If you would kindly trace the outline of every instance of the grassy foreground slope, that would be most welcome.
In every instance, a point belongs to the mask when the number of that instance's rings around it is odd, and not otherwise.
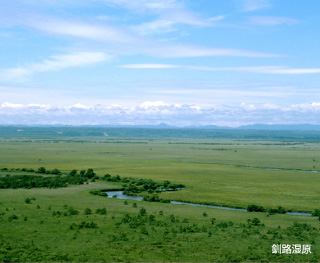
[[[320,238],[319,221],[315,217],[278,215],[269,216],[265,213],[251,213],[178,205],[143,202],[125,201],[117,199],[90,195],[89,190],[114,187],[114,185],[101,182],[95,182],[84,185],[57,189],[1,189],[0,194],[0,261],[5,262],[51,262],[63,261],[82,262],[148,262],[152,261],[213,262],[253,261],[282,262],[317,262],[319,258],[319,248]],[[311,254],[281,255],[272,254],[271,248],[273,244],[311,244]],[[30,198],[32,202],[25,202],[26,198]]]

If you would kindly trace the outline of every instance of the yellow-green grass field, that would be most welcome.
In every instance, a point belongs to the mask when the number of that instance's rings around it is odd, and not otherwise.
[[[43,166],[49,169],[57,168],[66,173],[73,169],[82,169],[93,168],[99,177],[107,173],[114,175],[118,174],[122,177],[150,178],[156,181],[168,180],[186,185],[186,189],[180,191],[163,193],[161,197],[174,200],[221,205],[235,207],[246,208],[248,204],[257,204],[269,208],[281,206],[288,210],[310,212],[320,207],[320,173],[306,172],[310,170],[316,171],[320,166],[319,161],[320,143],[268,141],[244,140],[174,139],[146,139],[100,138],[45,139],[1,138],[0,143],[0,168],[36,168]],[[280,168],[283,170],[267,170],[267,168]],[[297,169],[306,171],[295,171]]]

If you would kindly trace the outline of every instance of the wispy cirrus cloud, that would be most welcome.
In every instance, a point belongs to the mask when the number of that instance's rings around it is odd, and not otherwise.
[[[72,67],[76,67],[107,61],[112,57],[102,52],[79,52],[77,53],[73,53],[65,55],[57,55],[50,57],[50,58],[37,63],[33,63],[22,66],[14,67],[16,68],[11,68],[0,71],[0,75],[2,79],[16,80],[23,79],[33,74],[41,72],[54,71]]]
[[[161,19],[155,21],[143,23],[139,25],[133,26],[132,29],[139,34],[143,35],[158,34],[168,33],[177,30],[174,28],[175,22],[168,20]]]
[[[238,5],[239,5],[241,11],[248,12],[254,11],[266,8],[271,6],[270,0],[236,0]]]
[[[163,34],[178,30],[177,25],[184,25],[200,27],[209,27],[217,25],[217,23],[226,17],[221,15],[213,17],[204,17],[194,12],[189,11],[181,9],[171,9],[163,13],[155,20],[148,22],[143,23],[138,25],[132,26],[132,29],[136,32],[143,35],[154,34]]]
[[[182,2],[177,0],[100,0],[103,1],[109,4],[135,10],[140,12],[148,10],[149,11],[151,10],[156,11],[160,11],[168,9],[172,9],[181,8],[184,6]]]
[[[282,66],[264,66],[242,67],[218,67],[196,66],[176,65],[170,64],[129,64],[125,65],[120,65],[119,67],[131,69],[162,69],[179,68],[188,70],[211,71],[226,71],[243,72],[261,74],[286,74],[290,75],[313,74],[320,74],[320,68],[293,68]]]
[[[127,65],[120,65],[119,67],[123,68],[136,69],[160,69],[177,68],[180,66],[168,64],[129,64]]]
[[[155,57],[166,58],[171,58],[194,57],[213,57],[215,56],[238,57],[267,58],[281,57],[284,55],[279,54],[259,52],[255,51],[238,49],[222,48],[207,47],[197,46],[178,44],[165,44],[159,43],[150,47],[146,46],[144,49],[145,52],[150,55]]]
[[[228,56],[251,57],[278,57],[282,55],[247,50],[207,47],[195,46],[183,44],[164,43],[156,40],[137,36],[133,34],[130,30],[121,30],[115,27],[107,25],[94,25],[87,23],[81,23],[58,20],[50,20],[42,22],[40,25],[34,24],[35,27],[46,32],[56,34],[96,41],[108,44],[105,48],[109,51],[112,50],[114,55],[123,54],[139,54],[161,58],[201,57],[210,56]]]
[[[116,27],[105,25],[95,25],[83,22],[78,22],[70,21],[59,19],[49,19],[49,20],[42,21],[42,23],[35,22],[31,23],[34,28],[50,33],[68,36],[73,37],[82,38],[97,41],[117,43],[121,43],[134,42],[139,39],[134,36],[129,32]]]
[[[262,74],[287,74],[291,75],[306,74],[319,74],[320,72],[320,68],[293,68],[282,66],[266,66],[244,67],[220,67],[222,68],[216,67],[210,67],[186,66],[185,68],[192,70],[216,71],[233,71],[244,72]]]
[[[299,23],[299,21],[291,18],[283,17],[264,16],[252,16],[251,18],[250,16],[248,22],[253,25],[264,26],[270,26],[287,25],[291,26]]]
[[[213,25],[212,22],[216,22],[223,19],[224,18],[223,16],[219,16],[208,18],[201,16],[198,14],[190,11],[184,10],[170,10],[161,16],[165,19],[174,22],[174,23],[183,24],[195,26],[209,26]]]

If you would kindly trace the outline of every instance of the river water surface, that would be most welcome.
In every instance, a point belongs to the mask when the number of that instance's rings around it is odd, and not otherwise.
[[[206,205],[193,203],[174,201],[170,201],[170,204],[187,205],[202,207],[214,208],[218,209],[231,210],[247,212],[249,212],[245,209],[236,208],[219,206],[210,205]],[[125,195],[124,196],[123,191],[107,191],[104,193],[107,193],[109,198],[127,199],[131,200],[142,201],[143,199],[143,197],[139,196],[131,196]],[[310,213],[290,212],[285,213],[291,215],[296,215],[311,216],[311,214]]]

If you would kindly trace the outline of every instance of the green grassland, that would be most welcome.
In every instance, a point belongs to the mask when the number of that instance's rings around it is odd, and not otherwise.
[[[67,173],[72,169],[82,169],[93,168],[97,174],[101,176],[107,173],[114,175],[118,174],[122,177],[148,178],[158,181],[169,180],[175,183],[181,183],[187,186],[183,191],[163,193],[163,197],[175,200],[222,205],[246,208],[248,204],[254,203],[268,208],[282,206],[288,210],[309,212],[319,208],[320,194],[319,190],[320,180],[320,173],[313,173],[293,170],[316,170],[320,167],[318,154],[320,149],[320,143],[268,141],[238,140],[161,139],[157,140],[143,139],[130,140],[118,139],[80,139],[66,139],[1,139],[0,144],[0,158],[2,167],[15,168],[37,168],[44,165],[48,170],[56,168]],[[268,170],[264,168],[280,168],[284,170]]]
[[[7,189],[1,190],[0,249],[0,261],[5,262],[65,261],[80,262],[133,262],[162,261],[203,262],[264,261],[301,262],[318,261],[319,251],[318,246],[320,239],[319,221],[314,217],[300,216],[277,215],[269,216],[265,213],[252,213],[187,206],[144,202],[137,202],[137,208],[133,207],[134,201],[130,200],[125,204],[123,200],[90,195],[89,191],[93,189],[114,187],[114,185],[98,182],[58,189]],[[313,254],[303,255],[275,255],[271,253],[271,245],[278,244],[311,244]],[[144,219],[143,223],[134,224],[126,222],[124,218],[133,217],[138,218],[142,207],[146,209],[146,215],[139,217]],[[72,228],[71,225],[79,226],[83,221],[87,223],[94,223],[96,228]],[[80,213],[75,215],[63,214],[68,211],[69,206]],[[107,213],[103,215],[94,212],[98,209],[106,208]],[[92,214],[84,214],[85,208],[91,208]],[[252,224],[255,217],[261,222],[257,225]],[[25,203],[25,198],[32,199],[31,204]],[[212,225],[211,218],[217,219]],[[16,215],[17,219],[12,219],[12,215]],[[62,215],[56,215],[60,211]]]
[[[299,262],[319,261],[320,227],[318,217],[285,215],[269,215],[265,213],[251,213],[190,206],[143,202],[137,202],[138,208],[133,207],[134,201],[128,200],[126,206],[123,200],[90,195],[89,190],[120,187],[107,182],[98,181],[83,185],[56,189],[0,189],[0,261],[25,261],[122,262],[173,261],[194,262],[268,261]],[[67,174],[73,169],[81,170],[93,168],[99,177],[107,173],[124,177],[146,178],[158,181],[168,180],[186,185],[184,190],[161,193],[161,197],[172,200],[212,204],[244,208],[251,204],[263,205],[266,209],[281,206],[288,210],[309,212],[320,208],[320,173],[306,172],[320,170],[319,157],[320,143],[300,140],[283,141],[279,140],[203,139],[95,137],[48,138],[12,137],[0,137],[0,168],[36,168],[43,166],[50,170],[56,168]],[[312,244],[312,255],[273,255],[270,248],[274,244]],[[94,213],[98,208],[105,208],[108,214],[104,215]],[[68,215],[68,207],[76,209],[80,214]],[[83,220],[86,224],[93,222],[96,227],[80,227]],[[141,207],[146,208],[147,214],[139,216]],[[29,204],[25,203],[25,198],[36,198]],[[85,208],[90,208],[93,214],[84,214]],[[256,225],[251,222],[256,217],[261,221]],[[269,170],[265,168],[277,168],[282,170]],[[212,225],[211,217],[217,219]],[[54,215],[58,210],[62,214]]]

